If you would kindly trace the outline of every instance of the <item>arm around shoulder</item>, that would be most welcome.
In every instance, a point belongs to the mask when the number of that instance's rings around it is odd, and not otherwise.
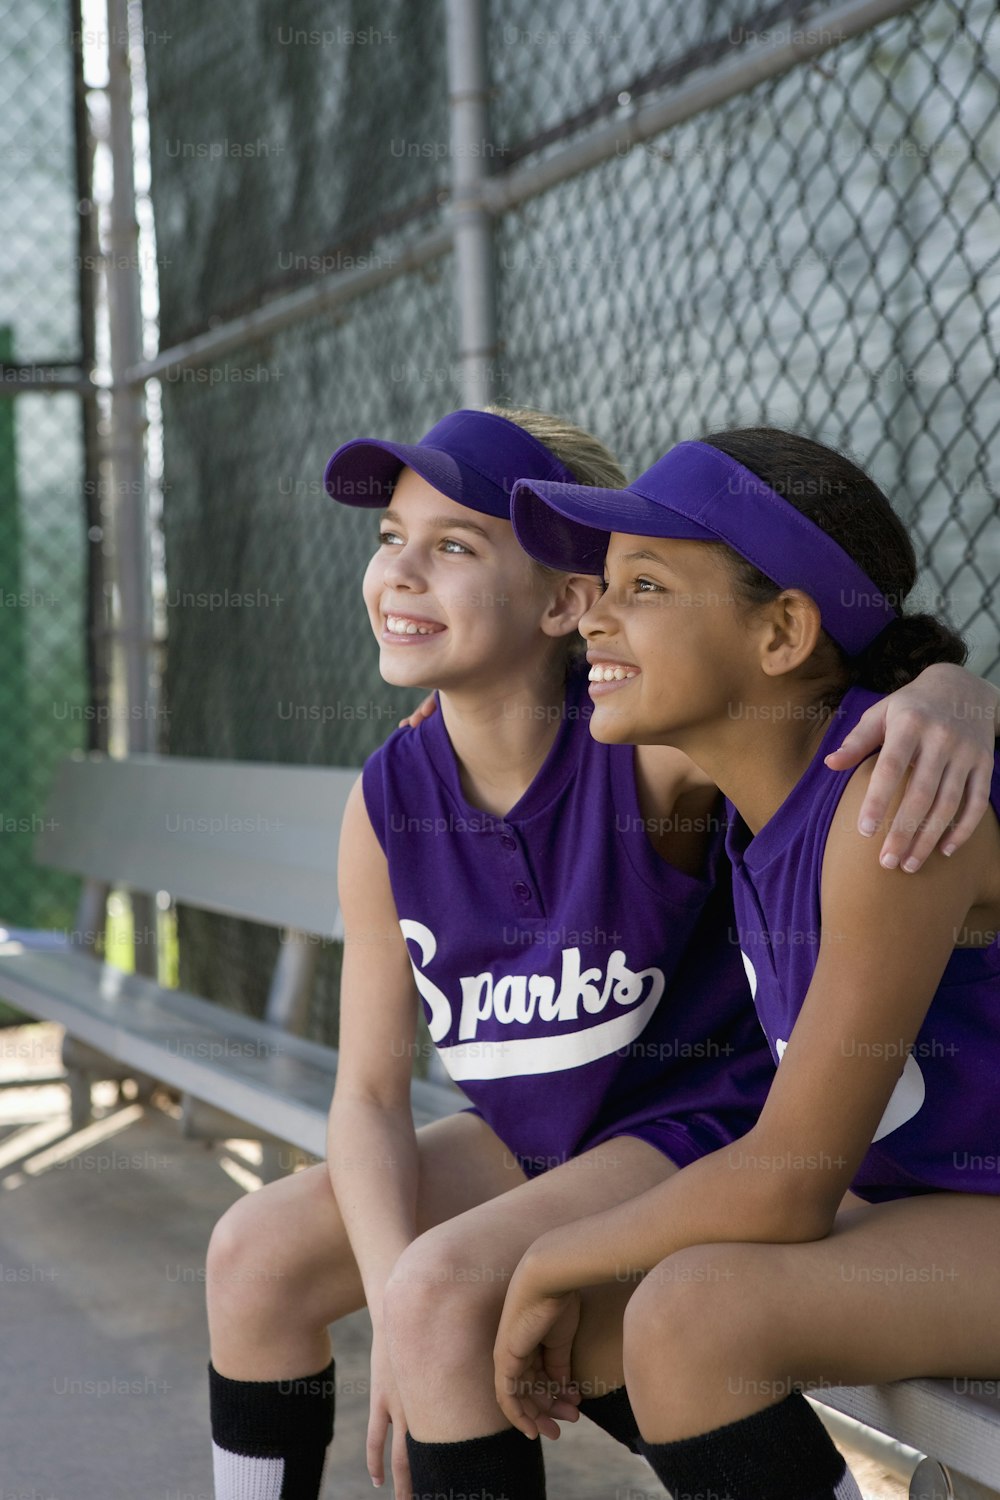
[[[902,864],[911,872],[920,868],[937,846],[950,855],[970,838],[987,810],[1000,712],[1000,690],[953,663],[937,663],[926,668],[916,679],[871,706],[826,762],[833,770],[848,770],[877,750],[880,754],[858,810],[859,831],[871,835],[881,827],[884,837],[882,853],[886,869]],[[907,787],[890,822],[886,811],[901,783]]]

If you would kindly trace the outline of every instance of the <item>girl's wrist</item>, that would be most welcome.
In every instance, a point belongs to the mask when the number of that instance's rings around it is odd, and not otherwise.
[[[558,1231],[551,1231],[534,1242],[519,1263],[516,1274],[523,1290],[535,1298],[558,1297],[576,1289],[573,1283],[574,1279],[569,1271],[569,1257],[566,1247],[559,1244]]]

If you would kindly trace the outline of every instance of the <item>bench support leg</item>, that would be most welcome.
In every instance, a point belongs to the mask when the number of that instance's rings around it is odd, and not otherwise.
[[[319,950],[319,945],[309,934],[295,929],[287,929],[283,936],[271,981],[265,1015],[267,1022],[300,1037],[305,1032]]]
[[[245,1121],[185,1092],[181,1097],[180,1131],[183,1137],[208,1143],[229,1138],[253,1139],[259,1132]]]
[[[911,1479],[909,1491],[909,1500],[998,1500],[1000,1491],[958,1474],[931,1458],[924,1458],[918,1466]]]
[[[72,1068],[67,1065],[66,1071],[70,1100],[70,1124],[73,1132],[83,1130],[92,1120],[91,1077],[80,1069]]]
[[[266,1133],[258,1127],[249,1123],[189,1094],[183,1094],[181,1104],[181,1133],[186,1139],[200,1140],[210,1145],[230,1138],[258,1140],[261,1144],[262,1158],[258,1174],[263,1182],[270,1182],[290,1174],[300,1162],[309,1158],[299,1148]]]
[[[157,1083],[155,1079],[137,1071],[66,1033],[63,1039],[61,1053],[69,1087],[71,1124],[74,1131],[81,1129],[92,1123],[93,1117],[91,1088],[94,1082],[100,1080],[123,1081],[130,1078],[136,1082],[138,1101],[148,1102]]]

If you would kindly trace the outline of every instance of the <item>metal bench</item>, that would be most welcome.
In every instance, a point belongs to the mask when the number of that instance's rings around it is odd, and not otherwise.
[[[140,755],[124,760],[94,755],[70,758],[59,770],[36,851],[39,862],[85,877],[76,930],[62,950],[12,940],[0,946],[0,996],[26,1012],[64,1025],[74,1127],[89,1120],[91,1078],[137,1074],[174,1086],[185,1095],[183,1117],[187,1133],[235,1134],[234,1122],[247,1122],[261,1136],[293,1144],[319,1158],[325,1154],[326,1121],[336,1072],[336,1049],[302,1039],[320,942],[342,936],[336,885],[337,849],[343,810],[357,770],[232,763]],[[281,947],[270,985],[265,1021],[259,1021],[98,961],[89,950],[102,927],[106,897],[112,884],[151,894],[164,891],[185,904],[282,928]],[[450,1113],[462,1102],[452,1088],[414,1078],[411,1095],[418,1125]]]
[[[883,1386],[848,1387],[809,1392],[814,1400],[928,1456],[920,1463],[910,1483],[910,1500],[996,1500],[1000,1493],[1000,1380],[969,1380],[914,1379]]]
[[[38,861],[85,877],[76,940],[61,950],[12,941],[0,946],[0,996],[23,1010],[65,1026],[77,1124],[89,1112],[89,1073],[108,1077],[100,1058],[164,1082],[224,1113],[208,1119],[246,1121],[260,1134],[324,1156],[327,1114],[336,1070],[336,1051],[296,1036],[305,1024],[319,941],[342,936],[336,886],[337,849],[343,809],[357,770],[274,766],[137,755],[123,762],[99,756],[74,757],[61,766],[37,848]],[[148,893],[166,891],[177,901],[285,929],[263,1021],[256,1021],[99,962],[85,948],[102,923],[107,891],[113,884]],[[910,1488],[915,1500],[1000,1500],[1000,1401],[995,1383],[916,1380],[885,1386],[824,1390],[813,1398],[931,1457],[921,1462]],[[417,1125],[451,1114],[462,1101],[453,1088],[415,1078],[411,1089]],[[187,1106],[188,1128],[198,1130],[196,1113]]]

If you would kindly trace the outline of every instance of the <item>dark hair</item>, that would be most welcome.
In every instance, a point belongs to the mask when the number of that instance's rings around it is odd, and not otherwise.
[[[913,680],[926,666],[939,662],[965,663],[967,645],[946,622],[927,612],[904,616],[901,607],[917,581],[917,560],[910,536],[881,490],[869,476],[843,455],[803,435],[763,426],[716,433],[701,439],[748,468],[847,551],[900,614],[859,657],[849,657],[831,640],[844,674],[844,688],[855,685],[887,693]],[[782,590],[751,564],[727,547],[723,548],[734,561],[736,584],[743,599],[750,605],[766,603]]]

